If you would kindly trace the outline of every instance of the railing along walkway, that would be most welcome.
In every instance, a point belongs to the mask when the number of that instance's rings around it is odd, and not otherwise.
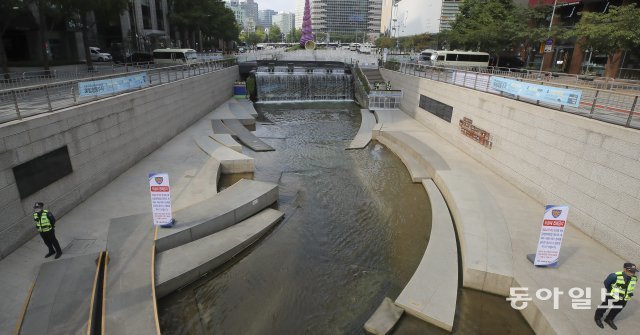
[[[384,67],[389,70],[451,84],[480,91],[503,96],[509,98],[587,117],[610,123],[632,128],[640,129],[640,107],[638,101],[638,94],[631,94],[614,90],[602,89],[595,89],[583,86],[565,85],[552,81],[541,80],[513,77],[483,72],[452,68],[436,67],[409,63],[387,62]],[[542,101],[529,99],[521,96],[513,95],[493,89],[490,85],[491,77],[500,77],[543,86],[581,91],[582,95],[578,107],[569,105],[546,103]]]
[[[212,72],[236,65],[236,59],[216,60],[204,61],[194,64],[148,69],[111,75],[63,81],[57,81],[41,85],[36,85],[0,90],[0,124],[11,121],[20,120],[27,117],[49,112],[72,106],[154,86],[168,83]],[[80,94],[79,89],[81,83],[89,81],[112,80],[115,87],[117,80],[136,75],[143,76],[146,82],[138,87],[114,91],[106,94]]]

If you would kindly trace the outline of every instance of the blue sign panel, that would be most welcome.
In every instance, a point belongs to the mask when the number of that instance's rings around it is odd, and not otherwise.
[[[540,85],[513,80],[500,77],[492,76],[490,80],[490,87],[495,90],[500,91],[524,98],[533,100],[537,100],[541,102],[579,107],[582,91],[580,90],[565,89],[551,86]]]
[[[79,93],[80,97],[98,96],[103,95],[108,95],[133,89],[137,89],[149,86],[149,79],[147,74],[144,72],[142,73],[123,77],[85,82],[79,82]]]

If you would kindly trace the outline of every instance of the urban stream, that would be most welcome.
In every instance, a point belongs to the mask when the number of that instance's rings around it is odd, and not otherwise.
[[[159,301],[159,316],[163,334],[283,334],[364,334],[363,325],[386,296],[395,299],[412,276],[424,253],[429,238],[431,210],[423,185],[412,183],[404,165],[391,151],[375,141],[363,150],[345,150],[360,126],[360,108],[351,102],[257,104],[259,114],[256,135],[275,148],[275,152],[255,153],[245,148],[245,153],[255,158],[255,174],[222,176],[219,187],[227,187],[242,177],[278,183],[280,187],[279,209],[286,213],[285,219],[253,246],[213,273]],[[471,290],[460,289],[454,334],[533,334],[523,317],[506,302],[504,298]],[[392,333],[397,335],[420,334],[446,334],[446,332],[405,314]],[[445,281],[459,278],[441,278]]]

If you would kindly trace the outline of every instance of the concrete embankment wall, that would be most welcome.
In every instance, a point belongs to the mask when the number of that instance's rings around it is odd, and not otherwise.
[[[238,77],[238,68],[236,66],[188,79],[161,85],[69,108],[49,114],[44,114],[19,122],[0,125],[0,260],[36,234],[32,216],[32,206],[35,201],[41,201],[58,217],[72,209],[151,152],[231,97],[233,84]],[[31,195],[21,200],[12,168],[66,145],[68,149],[73,172]]]
[[[382,69],[384,79],[392,82],[393,87],[405,91],[401,106],[402,110],[516,186],[541,204],[540,215],[542,220],[543,204],[566,204],[570,206],[569,222],[622,257],[631,260],[640,259],[640,131],[626,128],[490,94]],[[462,134],[459,122],[465,117],[471,119],[473,125],[491,133],[493,145],[488,148]],[[420,94],[454,107],[450,123],[419,107]]]

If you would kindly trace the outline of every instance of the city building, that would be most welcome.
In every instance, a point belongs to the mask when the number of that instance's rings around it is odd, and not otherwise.
[[[258,20],[258,16],[259,8],[258,3],[257,3],[253,0],[248,0],[240,3],[240,7],[244,10],[246,19],[250,18],[253,19],[253,25],[257,24]]]
[[[451,25],[454,20],[455,22],[456,15],[460,12],[459,8],[463,1],[464,0],[442,0],[441,7],[441,13],[440,18],[439,31],[447,30],[451,29]]]
[[[270,27],[273,24],[272,21],[273,16],[277,14],[277,12],[273,10],[269,9],[265,9],[267,10],[259,10],[258,13],[258,26],[266,27]]]
[[[353,0],[349,1],[337,0],[310,0],[312,23],[314,33],[323,33],[329,36],[332,41],[371,41],[380,35],[382,7],[382,0]]]
[[[133,50],[149,52],[154,49],[171,46],[170,35],[170,30],[168,18],[168,11],[167,0],[134,0],[129,4],[129,9],[121,14],[120,19],[121,41],[126,54]],[[111,41],[110,45],[117,42]]]
[[[225,6],[230,9],[231,9],[234,14],[236,22],[242,27],[244,28],[245,26],[245,13],[244,9],[241,8],[240,5],[239,1],[235,0],[226,0],[225,2]]]
[[[304,12],[305,0],[296,0],[295,13],[295,28],[297,29],[301,29],[302,27],[303,18]],[[310,0],[311,3],[312,0]]]
[[[273,24],[279,27],[282,33],[286,35],[290,34],[293,29],[295,29],[295,17],[296,17],[294,13],[279,13],[273,16]]]

